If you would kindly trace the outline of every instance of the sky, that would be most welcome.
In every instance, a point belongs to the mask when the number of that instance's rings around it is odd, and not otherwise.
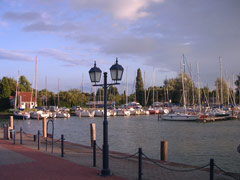
[[[240,73],[240,0],[207,0],[201,1],[193,0],[72,0],[0,0],[0,78],[5,76],[17,79],[18,73],[27,77],[34,88],[35,66],[35,59],[38,58],[37,83],[38,90],[46,88],[51,91],[58,92],[58,79],[60,91],[76,88],[91,92],[92,88],[88,72],[93,66],[95,60],[98,67],[104,72],[108,72],[108,82],[111,82],[109,68],[114,64],[117,56],[119,62],[124,68],[124,74],[121,83],[118,87],[121,92],[128,89],[128,94],[133,93],[134,81],[137,69],[141,69],[144,82],[146,87],[154,85],[159,86],[163,85],[163,81],[168,78],[174,78],[181,70],[180,66],[184,56],[187,72],[192,68],[193,79],[197,84],[198,76],[196,65],[199,64],[199,74],[201,86],[209,86],[212,90],[215,85],[215,79],[220,76],[219,56],[221,59],[224,79],[231,80]]]

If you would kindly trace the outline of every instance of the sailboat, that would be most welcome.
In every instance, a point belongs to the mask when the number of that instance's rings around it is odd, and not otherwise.
[[[184,83],[184,73],[186,72],[182,72],[182,79],[183,95],[184,111],[184,113],[173,113],[165,114],[161,116],[162,120],[166,120],[181,121],[195,121],[199,119],[199,115],[191,115],[186,113],[186,100],[185,96]],[[185,63],[183,62],[184,67],[185,65]],[[184,54],[183,56],[183,60],[184,60]]]

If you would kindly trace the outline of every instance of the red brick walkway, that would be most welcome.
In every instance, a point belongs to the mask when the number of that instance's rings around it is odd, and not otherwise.
[[[101,179],[101,180],[105,179],[112,180],[110,179],[118,180],[122,180],[124,179],[116,176],[110,176],[104,178],[98,175],[99,170],[82,166],[61,158],[56,157],[34,150],[28,148],[23,146],[17,145],[12,144],[7,141],[0,139],[0,146],[11,151],[15,152],[32,159],[34,162],[26,162],[13,164],[1,165],[0,168],[0,180],[76,180],[82,180],[86,179],[89,180],[93,179],[96,180]],[[0,151],[1,154],[1,148]]]

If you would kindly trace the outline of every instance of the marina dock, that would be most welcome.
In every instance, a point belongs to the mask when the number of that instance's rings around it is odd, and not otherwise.
[[[210,117],[199,119],[198,118],[197,122],[212,122],[221,121],[234,120],[238,119],[237,116],[224,116],[220,117]]]

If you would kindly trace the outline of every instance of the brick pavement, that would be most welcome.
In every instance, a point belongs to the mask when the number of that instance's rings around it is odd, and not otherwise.
[[[4,159],[5,163],[0,165],[0,179],[3,180],[63,180],[76,180],[83,179],[81,180],[88,179],[88,180],[95,179],[104,179],[98,175],[99,170],[95,168],[90,168],[82,166],[64,159],[63,159],[25,147],[26,146],[15,145],[5,140],[0,139],[0,153],[7,150],[9,151],[8,156],[14,155],[14,159],[8,159]],[[111,179],[118,180],[125,179],[115,176],[110,176],[105,179]],[[20,158],[23,162],[18,162]],[[5,162],[8,160],[9,162]],[[26,159],[22,158],[25,157]]]

